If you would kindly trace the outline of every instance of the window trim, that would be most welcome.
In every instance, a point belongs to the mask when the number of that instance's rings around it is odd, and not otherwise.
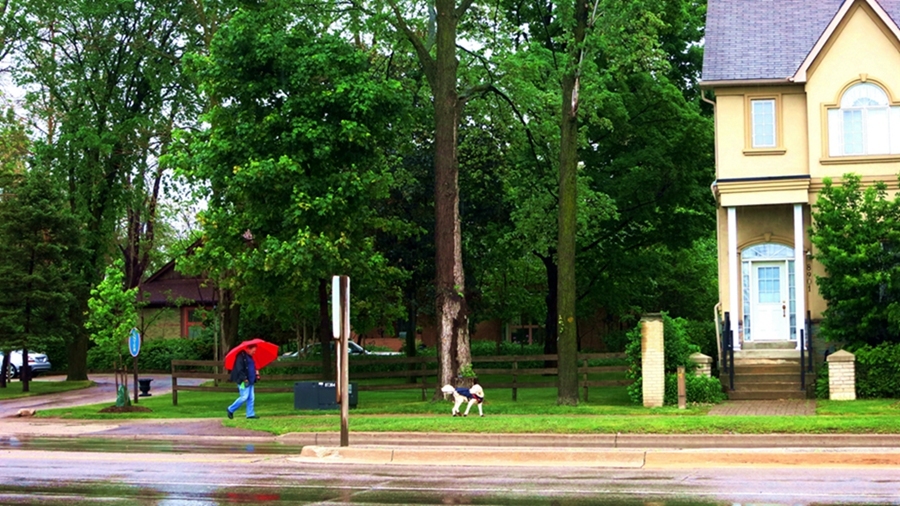
[[[763,93],[758,94],[749,94],[745,95],[744,108],[744,113],[745,146],[742,154],[748,156],[771,155],[784,155],[786,151],[783,140],[783,120],[782,93]],[[753,147],[753,102],[759,100],[774,100],[775,146],[767,147]]]
[[[210,307],[197,305],[195,306],[181,306],[181,338],[189,338],[190,327],[197,326],[205,328],[202,322],[189,322],[190,311],[203,309],[207,311],[213,309]]]
[[[880,80],[870,77],[866,74],[861,74],[858,78],[847,83],[839,90],[832,103],[823,103],[820,110],[821,134],[821,153],[820,164],[825,165],[859,164],[872,163],[895,162],[900,161],[900,153],[886,154],[831,156],[830,149],[829,110],[840,109],[843,96],[849,89],[858,84],[869,83],[879,86],[887,94],[888,108],[900,106],[900,101],[896,100],[893,91]]]

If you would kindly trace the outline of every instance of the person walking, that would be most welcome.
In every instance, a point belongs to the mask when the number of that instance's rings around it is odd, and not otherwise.
[[[230,380],[238,384],[239,396],[232,405],[227,408],[227,418],[233,419],[234,414],[242,405],[246,403],[246,419],[257,419],[254,408],[255,397],[254,392],[254,386],[259,377],[253,357],[257,350],[257,345],[251,345],[240,351],[234,362],[234,367],[231,372]]]

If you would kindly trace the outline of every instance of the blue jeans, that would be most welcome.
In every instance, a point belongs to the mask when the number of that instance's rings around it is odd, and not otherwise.
[[[246,402],[246,416],[249,418],[255,416],[254,404],[255,400],[254,389],[254,385],[249,385],[245,387],[239,384],[239,396],[235,401],[228,409],[229,413],[234,413]]]

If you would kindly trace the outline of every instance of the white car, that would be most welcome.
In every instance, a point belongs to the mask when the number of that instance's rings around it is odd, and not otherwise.
[[[51,363],[46,354],[28,352],[28,360],[31,370],[31,377],[35,377],[42,373],[51,371]],[[7,374],[10,379],[19,377],[23,363],[21,350],[13,350],[10,355],[10,366]],[[5,355],[0,351],[0,365]]]

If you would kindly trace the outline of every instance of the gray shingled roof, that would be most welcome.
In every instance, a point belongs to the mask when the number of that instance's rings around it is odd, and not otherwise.
[[[705,50],[702,77],[703,81],[758,79],[784,79],[794,74],[842,5],[845,0],[708,0],[707,20],[705,34]],[[894,21],[900,19],[900,0],[876,0]]]

